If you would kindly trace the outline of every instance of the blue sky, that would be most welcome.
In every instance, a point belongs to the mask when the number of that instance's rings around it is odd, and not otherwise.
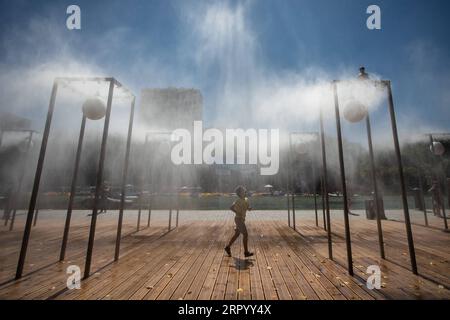
[[[204,115],[206,121],[215,122],[220,118],[235,119],[239,124],[251,122],[262,111],[256,106],[275,97],[288,105],[297,96],[292,91],[307,90],[317,82],[356,73],[359,65],[365,65],[368,71],[392,80],[399,121],[404,128],[411,127],[421,130],[448,130],[450,114],[450,54],[448,13],[450,9],[450,2],[443,0],[420,1],[406,0],[387,1],[343,0],[308,0],[198,1],[137,1],[19,1],[1,1],[0,10],[1,26],[0,67],[4,76],[0,78],[4,103],[0,108],[17,104],[17,113],[34,114],[37,119],[45,112],[51,84],[44,81],[29,80],[43,96],[35,96],[32,108],[23,97],[18,103],[13,96],[15,82],[21,75],[36,76],[28,70],[50,70],[49,75],[64,72],[69,60],[75,62],[66,68],[72,73],[90,71],[114,76],[137,92],[146,87],[195,87],[201,90],[205,100]],[[69,4],[79,4],[82,15],[82,30],[70,31],[65,28],[66,9]],[[382,29],[373,31],[366,29],[366,9],[371,3],[381,7]],[[306,118],[301,113],[293,117],[281,116],[273,126],[284,124],[294,126]],[[305,121],[305,127],[315,126],[311,122]],[[273,84],[273,91],[266,89]],[[278,117],[274,112],[272,118]]]

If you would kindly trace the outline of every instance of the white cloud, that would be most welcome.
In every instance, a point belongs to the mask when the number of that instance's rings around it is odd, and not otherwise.
[[[3,98],[2,109],[15,110],[18,114],[33,115],[39,126],[43,125],[52,83],[54,76],[83,75],[114,75],[137,94],[142,87],[184,86],[205,89],[203,93],[207,102],[205,113],[212,113],[212,125],[222,127],[265,127],[301,131],[318,131],[318,109],[324,107],[330,132],[334,132],[334,107],[330,81],[334,79],[354,79],[356,71],[353,66],[332,74],[317,66],[312,66],[304,70],[275,73],[267,68],[261,57],[258,35],[250,23],[249,14],[252,9],[252,2],[211,2],[206,5],[195,3],[184,4],[179,13],[184,34],[190,35],[177,44],[174,64],[168,63],[158,56],[149,55],[146,46],[152,40],[127,42],[131,29],[122,26],[98,35],[98,42],[86,43],[83,53],[73,52],[80,44],[76,38],[68,38],[66,29],[57,27],[56,22],[48,19],[32,19],[25,30],[14,29],[3,40],[2,46],[9,58],[13,57],[22,63],[11,65],[1,64],[0,91]],[[375,108],[379,106],[384,94],[365,87],[353,91],[340,87],[341,106],[345,108],[345,101],[353,97]],[[421,42],[409,47],[411,61],[425,70],[430,68],[423,62],[432,56],[434,62],[439,56],[439,52],[430,49]],[[124,48],[124,43],[128,44],[125,49],[133,52],[133,61],[115,61],[115,52]],[[364,133],[359,132],[361,128],[349,126],[346,132],[351,139],[364,140]],[[404,116],[399,116],[399,129],[405,129],[403,123],[408,124]],[[180,62],[193,63],[196,69],[180,67]],[[450,96],[444,89],[441,100],[445,103],[450,101]],[[34,52],[23,52],[22,47],[35,47]],[[450,77],[441,75],[442,79],[450,83]],[[435,76],[425,74],[424,79]]]

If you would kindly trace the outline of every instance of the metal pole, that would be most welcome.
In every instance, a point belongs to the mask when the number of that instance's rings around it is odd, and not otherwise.
[[[353,263],[352,259],[351,236],[350,231],[349,216],[348,199],[346,181],[344,161],[343,152],[343,148],[341,127],[339,105],[336,82],[333,82],[333,87],[335,107],[335,111],[337,132],[338,143],[339,159],[340,171],[342,186],[344,206],[344,220],[346,240],[347,257],[348,271],[350,275],[353,275]]]
[[[176,217],[176,227],[178,227],[179,223],[179,193],[177,190],[177,202]]]
[[[135,230],[139,231],[140,227],[141,213],[141,205],[139,204],[138,214],[137,221],[137,229]],[[139,203],[141,203],[142,199],[142,191],[139,196]]]
[[[19,181],[18,186],[16,193],[14,197],[13,213],[10,226],[9,231],[12,231],[14,226],[16,214],[17,212],[17,200],[21,193],[22,189],[23,181],[25,173],[25,167],[27,160],[28,155],[32,140],[33,133],[34,132],[30,131],[27,143],[26,150],[22,157],[21,169]]]
[[[293,164],[292,161],[292,146],[291,135],[289,132],[289,155],[288,160],[289,158],[289,163],[290,175],[289,173],[290,179],[290,186],[291,194],[292,214],[292,219],[293,229],[296,230],[296,225],[295,206],[295,195],[294,180],[292,176],[292,173],[291,168]]]
[[[92,211],[90,229],[86,257],[84,273],[84,278],[88,278],[90,274],[90,270],[91,266],[93,249],[96,228],[97,214],[99,203],[100,194],[103,183],[103,173],[106,150],[111,110],[112,104],[114,84],[114,80],[112,79],[108,81],[110,82],[109,89],[105,119],[102,140],[97,174],[95,194],[93,210]]]
[[[132,131],[133,127],[134,115],[135,101],[135,97],[133,97],[131,104],[130,116],[129,121],[127,140],[125,157],[123,170],[122,177],[121,194],[119,214],[116,242],[115,252],[114,259],[116,262],[119,258],[120,250],[121,235],[123,222],[124,204],[125,205],[126,182],[128,173],[129,163],[129,158],[131,146]]]
[[[424,214],[425,226],[429,226],[427,214],[425,195],[424,196],[423,187],[422,174],[419,169],[420,168],[417,168],[418,174],[419,184],[419,188],[420,196],[423,202],[423,210]]]
[[[322,215],[323,221],[323,226],[324,230],[327,230],[326,225],[326,216],[325,210],[326,212],[325,203],[325,199],[323,183],[323,177],[321,176],[320,180],[321,198],[322,211],[323,217]]]
[[[290,210],[290,197],[289,190],[287,187],[287,194],[286,192],[287,197],[287,201],[288,217],[288,226],[291,227],[291,222],[290,215],[291,217]]]
[[[149,172],[149,179],[146,181],[149,181],[149,190],[148,209],[148,218],[147,225],[149,228],[151,224],[151,220],[153,201],[153,181],[150,177],[152,176],[151,165],[150,163]]]
[[[179,220],[180,202],[180,191],[177,187],[176,194],[176,228],[177,228],[179,224]],[[178,174],[178,179],[180,176],[180,174]],[[179,173],[180,173],[179,169],[178,172]]]
[[[8,191],[8,197],[6,201],[7,201],[5,205],[6,205],[6,209],[5,207],[3,216],[4,220],[4,224],[5,228],[7,226],[9,222],[9,218],[10,212],[8,206],[10,206],[10,204],[12,200],[13,195],[11,191]]]
[[[445,205],[445,200],[443,196],[441,186],[441,182],[438,175],[437,174],[433,174],[435,177],[437,184],[438,195],[439,197],[438,201],[442,208],[442,211],[444,223],[444,230],[448,231],[448,226],[446,214]],[[432,134],[430,134],[429,137],[430,138],[431,150],[434,157],[435,153],[434,144],[433,145],[434,141]],[[446,175],[444,168],[441,161],[440,165],[441,165],[444,176]]]
[[[83,113],[81,124],[76,155],[75,164],[73,173],[68,206],[63,237],[60,254],[60,261],[64,261],[70,226],[72,213],[73,204],[76,192],[76,186],[80,160],[81,156],[83,142],[86,122],[86,117]]]
[[[322,107],[320,110],[320,129],[321,141],[322,161],[323,189],[324,199],[325,197],[326,219],[324,215],[324,226],[326,221],[326,226],[328,245],[328,253],[329,259],[333,260],[332,242],[331,229],[330,212],[330,208],[328,192],[328,183],[327,162],[326,151],[323,118]]]
[[[33,217],[40,183],[46,151],[53,113],[55,105],[56,98],[58,86],[58,82],[59,81],[55,80],[53,85],[45,127],[41,144],[40,152],[37,165],[30,201],[23,236],[16,273],[15,279],[19,279],[22,277],[25,260],[27,252],[28,244],[31,231]]]
[[[36,207],[35,211],[34,216],[33,226],[36,226],[39,214],[40,197],[39,194],[37,200],[36,205]]]
[[[290,189],[291,169],[291,162],[290,155],[291,157],[290,150],[290,146],[291,140],[290,133],[288,133],[289,137],[289,147],[287,153],[287,160],[288,158],[287,165],[287,171],[286,190],[287,205],[288,219],[288,226],[291,227],[291,223],[290,196]]]
[[[138,207],[138,212],[137,227],[137,231],[139,231],[140,225],[141,215],[142,207],[143,191],[144,187],[144,183],[145,177],[143,176],[141,180],[141,184],[139,196]],[[146,147],[148,139],[148,135],[147,134],[145,139],[144,146],[144,151],[143,155],[144,155],[143,163],[145,163],[145,157]]]
[[[148,210],[148,216],[147,227],[150,227],[151,220],[152,204],[152,195],[150,191],[150,186],[149,189],[149,193]]]
[[[379,196],[377,180],[376,175],[376,170],[374,156],[371,130],[370,117],[368,113],[366,117],[366,122],[368,142],[370,160],[372,180],[374,192],[375,200],[374,198],[375,204],[376,215],[377,225],[378,237],[380,253],[381,258],[385,260],[385,254],[383,236],[382,226],[381,221],[381,217],[379,201],[380,197]]]
[[[442,190],[441,185],[439,185],[440,196],[442,204],[442,211],[444,220],[445,230],[447,232],[449,231],[447,219],[445,201],[444,193]],[[442,159],[440,163],[440,164],[442,172],[444,176],[444,187],[445,189],[446,172],[443,163]]]
[[[291,195],[292,197],[291,202],[292,200],[292,207],[293,223],[293,229],[296,230],[296,221],[295,204],[295,191],[293,191]]]
[[[172,213],[172,209],[169,209],[169,218],[168,227],[168,231],[171,231],[171,227]]]
[[[148,216],[147,227],[150,227],[151,220],[152,202],[152,183],[150,183],[151,179],[150,180],[151,175],[152,163],[150,159],[150,157],[148,157],[148,161],[149,161],[146,172],[146,180],[148,183],[149,190],[148,195],[148,204],[147,202],[148,210]],[[146,143],[145,141],[146,146],[147,146],[148,142],[148,135],[146,135]],[[145,148],[146,152],[150,153],[149,152],[148,147]]]
[[[143,192],[142,191],[142,187],[140,193],[139,191],[138,208],[138,212],[137,227],[137,231],[139,231],[140,221],[141,215],[142,199]]]
[[[13,192],[12,191],[13,187],[9,188],[6,201],[6,207],[4,210],[4,215],[3,215],[5,222],[4,220],[4,225],[5,227],[8,225],[11,213],[12,207],[16,206],[13,204],[16,202],[15,197],[17,197],[17,194]]]
[[[8,224],[9,214],[8,212],[8,217],[6,214],[9,209],[8,208],[8,203],[10,200],[11,192],[8,192],[8,196],[5,202],[5,204],[3,218],[5,221],[5,226]],[[2,144],[4,131],[0,128],[0,148]]]
[[[38,218],[39,213],[39,209],[36,209],[34,217],[33,226],[36,226]]]
[[[8,208],[9,204],[7,203],[10,202],[11,192],[8,192],[8,196],[5,202],[5,204],[3,218],[5,221],[5,227],[8,224],[9,214],[8,212],[8,217],[7,214],[6,214],[9,209]],[[0,148],[2,144],[4,131],[0,128]]]
[[[314,199],[315,217],[315,221],[317,228],[318,226],[318,215],[317,202],[316,185],[315,168],[314,164],[312,164],[312,168],[313,184]]]
[[[288,225],[290,228],[291,224],[291,205],[289,199],[289,181],[286,185],[286,195],[288,210]],[[289,177],[288,178],[289,180]]]
[[[417,267],[415,251],[412,232],[409,211],[407,199],[406,186],[404,178],[403,166],[402,162],[399,142],[393,100],[391,85],[391,81],[384,81],[383,83],[385,84],[388,90],[388,100],[392,131],[399,173],[403,205],[405,222],[409,252],[411,262],[412,270],[414,274],[418,274]]]
[[[41,204],[41,200],[42,194],[40,193],[38,193],[36,203],[34,217],[33,226],[34,228],[37,224]]]
[[[446,180],[447,186],[447,197],[449,208],[450,206],[450,178],[446,178],[447,182]]]

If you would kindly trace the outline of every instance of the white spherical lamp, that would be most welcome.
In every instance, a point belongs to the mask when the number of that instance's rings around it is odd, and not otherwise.
[[[432,147],[430,144],[430,151],[434,153],[434,155],[441,156],[445,153],[445,149],[444,145],[440,142],[438,141],[434,141]]]
[[[105,105],[102,100],[96,97],[92,97],[94,98],[89,98],[83,103],[82,108],[83,113],[86,117],[87,118],[91,120],[97,120],[102,119],[105,115],[106,113],[106,109]]]
[[[358,122],[364,119],[367,115],[368,111],[366,106],[356,100],[352,100],[348,102],[343,111],[344,117],[347,121],[354,123]]]

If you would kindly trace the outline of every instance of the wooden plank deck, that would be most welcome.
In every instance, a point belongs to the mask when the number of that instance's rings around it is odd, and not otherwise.
[[[449,260],[450,235],[437,229],[414,226],[414,232],[420,277],[413,275],[409,270],[408,256],[403,224],[392,221],[384,222],[387,261],[379,259],[375,225],[373,221],[351,217],[355,277],[347,275],[343,226],[339,219],[334,219],[332,225],[334,244],[334,261],[328,260],[326,234],[322,227],[316,228],[312,212],[297,218],[297,233],[286,225],[286,212],[256,212],[249,214],[248,223],[250,248],[255,252],[255,256],[245,260],[240,238],[233,248],[233,257],[224,256],[223,247],[232,232],[233,224],[231,213],[223,212],[181,212],[180,227],[167,233],[167,213],[153,214],[151,227],[137,232],[135,215],[131,214],[125,221],[121,260],[112,264],[117,218],[115,214],[102,215],[95,241],[93,275],[84,281],[80,290],[66,290],[66,269],[69,264],[84,265],[88,220],[75,218],[71,231],[66,262],[57,262],[62,229],[59,223],[43,217],[32,235],[32,245],[27,261],[39,264],[39,268],[30,268],[21,280],[0,285],[0,299],[205,299],[259,300],[264,299],[303,300],[330,299],[334,300],[383,299],[449,299],[450,271]],[[4,279],[14,274],[17,250],[11,241],[12,233],[0,228],[1,254],[1,273]],[[366,289],[366,267],[373,264],[381,265],[383,287],[379,290]]]
[[[377,264],[386,269],[385,275],[387,278],[387,273],[392,273],[396,278],[401,277],[410,278],[410,273],[405,274],[404,269],[411,270],[405,227],[403,221],[382,221],[386,260],[380,259],[376,222],[360,218],[350,217],[350,224],[354,265],[356,273],[365,273],[367,265]],[[428,279],[446,288],[450,288],[450,234],[436,227],[426,227],[415,223],[412,227],[418,268],[421,277]],[[323,231],[322,237],[323,241],[317,241],[317,228],[313,220],[307,220],[297,228],[301,234],[315,250],[326,256],[328,248],[325,239],[326,235]],[[345,245],[344,237],[345,233],[343,219],[332,219],[332,228],[335,257],[335,261],[346,266]],[[407,286],[415,286],[416,282],[412,280]],[[418,295],[417,292],[410,292],[406,294]],[[402,291],[408,291],[405,287]],[[358,212],[363,216],[363,212]],[[435,218],[430,221],[438,220]]]

